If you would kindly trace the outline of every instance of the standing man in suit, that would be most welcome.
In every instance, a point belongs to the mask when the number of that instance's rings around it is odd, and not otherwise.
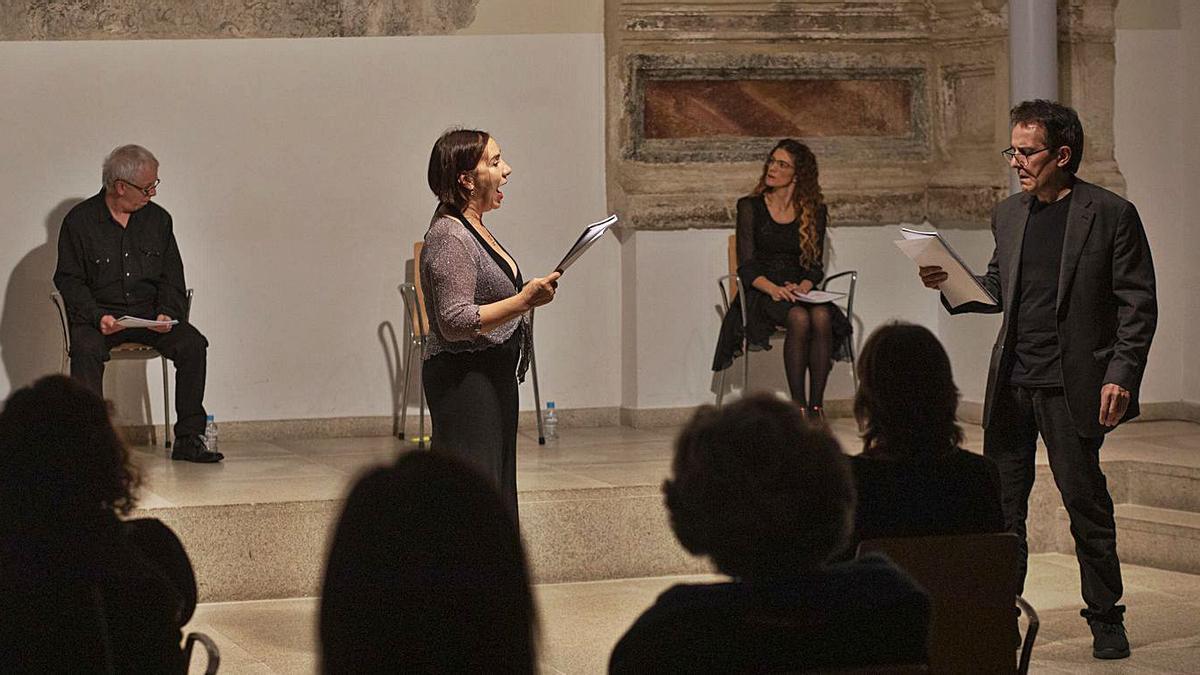
[[[153,347],[176,365],[176,423],[172,459],[204,463],[220,462],[224,455],[208,450],[202,437],[206,424],[204,401],[207,339],[187,321],[186,290],[183,267],[169,213],[150,199],[157,195],[159,162],[145,147],[127,144],[113,150],[104,161],[102,172],[103,187],[99,193],[73,207],[63,220],[54,282],[65,302],[69,325],[71,375],[102,397],[103,372],[111,349],[129,341]],[[124,315],[161,321],[179,320],[178,324],[147,328],[125,328],[116,321]]]
[[[1035,472],[1036,440],[1040,434],[1048,450],[1050,467],[1068,513],[1081,572],[1082,612],[1093,633],[1093,656],[1103,659],[1123,659],[1131,653],[1123,622],[1122,581],[1117,551],[1113,503],[1098,458],[1105,433],[1138,415],[1138,394],[1157,320],[1155,277],[1148,242],[1135,206],[1122,197],[1075,177],[1083,151],[1083,130],[1075,110],[1052,101],[1025,101],[1010,110],[1011,146],[1002,153],[1018,176],[1022,192],[1003,200],[992,212],[995,251],[980,281],[999,302],[996,306],[970,302],[953,309],[942,299],[950,313],[1003,312],[1003,322],[992,352],[983,416],[985,454],[1000,467],[1004,515],[1007,528],[1022,539],[1017,591],[1022,590],[1027,566],[1026,518]],[[948,276],[940,267],[921,267],[923,285],[936,289]]]

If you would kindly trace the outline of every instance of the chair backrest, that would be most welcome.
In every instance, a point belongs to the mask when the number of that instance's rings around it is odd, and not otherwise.
[[[421,259],[424,243],[419,240],[413,245],[413,284],[415,291],[415,303],[409,307],[410,314],[409,319],[414,335],[422,337],[428,333],[429,322],[425,304],[425,297],[423,291],[423,284],[421,272]]]
[[[736,234],[729,234],[728,241],[728,249],[727,253],[729,274],[736,277],[738,268]],[[730,296],[729,300],[731,303],[736,296],[738,287],[737,284],[730,283]]]
[[[858,555],[876,551],[885,554],[917,581],[931,596],[933,608],[929,647],[929,664],[931,672],[1016,672],[1015,639],[1017,635],[1016,580],[1018,537],[1011,533],[879,539],[864,541],[859,545]]]

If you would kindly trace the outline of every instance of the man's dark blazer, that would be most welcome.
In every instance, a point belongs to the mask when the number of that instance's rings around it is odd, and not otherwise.
[[[1076,179],[1068,212],[1056,302],[1056,312],[1063,384],[1067,405],[1079,435],[1094,438],[1112,429],[1099,424],[1100,393],[1104,384],[1114,383],[1131,392],[1131,400],[1122,422],[1139,415],[1138,394],[1157,320],[1155,276],[1148,242],[1135,205],[1110,191]],[[994,208],[991,222],[996,247],[985,275],[976,278],[1000,301],[996,306],[970,302],[953,309],[941,298],[951,314],[970,312],[1004,313],[1004,321],[992,350],[982,423],[986,429],[997,405],[998,386],[1007,381],[1015,336],[1007,308],[1012,307],[1018,286],[1024,233],[1033,195],[1020,193],[1004,200]]]

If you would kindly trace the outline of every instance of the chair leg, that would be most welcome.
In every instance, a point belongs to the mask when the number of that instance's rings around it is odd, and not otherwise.
[[[854,391],[857,392],[859,386],[859,382],[857,373],[855,349],[853,343],[853,339],[850,340],[849,347],[849,351],[852,376],[852,380],[854,387]]]
[[[404,384],[401,402],[401,414],[400,427],[398,436],[403,441],[406,437],[406,424],[408,397],[410,382],[412,373],[411,368],[412,354],[416,346],[411,336],[410,336],[408,349],[406,351],[404,367]]]
[[[531,350],[530,358],[533,382],[533,386],[535,399],[535,409],[538,433],[538,441],[539,445],[545,445],[544,425],[541,408],[539,382],[538,377],[535,351]]]
[[[162,364],[162,372],[164,399],[164,430],[165,448],[172,448],[171,423],[171,412],[170,395],[168,383],[168,372],[167,359],[164,357],[160,357]]]
[[[419,430],[418,449],[425,449],[425,397],[423,385],[419,387],[419,411],[420,415],[419,422]]]
[[[743,357],[744,361],[743,378],[743,385],[742,396],[744,397],[748,395],[749,391],[749,382],[750,366],[749,362],[750,352],[748,341],[744,342],[744,352]]]
[[[716,405],[719,409],[723,404],[724,390],[726,382],[726,376],[728,368],[720,371],[718,377],[718,390],[716,394]]]

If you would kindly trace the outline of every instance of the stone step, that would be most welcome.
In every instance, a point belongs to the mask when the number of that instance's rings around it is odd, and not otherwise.
[[[1128,472],[1125,482],[1125,502],[1141,505],[1196,513],[1200,513],[1200,468],[1151,462],[1130,461],[1126,463]]]
[[[1118,537],[1118,555],[1123,562],[1195,574],[1200,574],[1200,513],[1134,504],[1118,504],[1115,508]],[[1069,534],[1058,539],[1059,552],[1073,554],[1074,546]],[[1059,508],[1058,521],[1064,528],[1069,521],[1065,508]]]
[[[331,530],[343,507],[342,500],[305,501],[141,509],[134,516],[160,518],[180,536],[195,567],[201,602],[318,596]],[[685,553],[670,530],[660,488],[646,486],[529,491],[519,494],[520,520],[535,583],[549,583],[704,573],[712,571],[706,563]]]

